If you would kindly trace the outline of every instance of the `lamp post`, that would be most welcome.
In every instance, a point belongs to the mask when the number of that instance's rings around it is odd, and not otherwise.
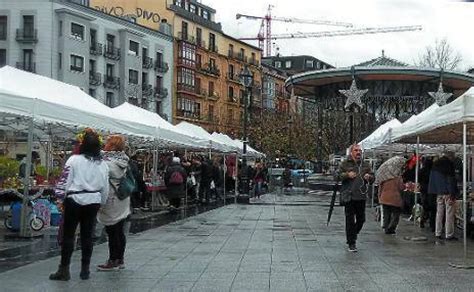
[[[242,194],[239,195],[238,201],[241,203],[249,203],[249,183],[247,161],[247,146],[248,140],[247,136],[248,118],[248,111],[251,94],[252,90],[253,76],[252,72],[248,68],[245,64],[240,74],[240,80],[242,84],[246,90],[246,94],[244,94],[244,101],[243,134],[243,140],[242,163],[242,177],[241,181],[243,185],[242,188]]]

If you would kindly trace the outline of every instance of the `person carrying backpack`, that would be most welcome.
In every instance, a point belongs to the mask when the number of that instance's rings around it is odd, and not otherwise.
[[[185,194],[185,186],[187,178],[187,174],[184,168],[180,163],[180,157],[173,157],[171,164],[167,168],[165,174],[165,182],[167,189],[167,196],[170,202],[169,204],[175,208],[179,208],[181,199]]]
[[[126,237],[124,233],[124,225],[127,218],[130,214],[130,196],[136,187],[132,172],[129,166],[129,157],[124,153],[125,144],[125,140],[123,136],[119,135],[110,135],[107,140],[104,150],[103,157],[109,168],[109,193],[106,204],[99,210],[98,217],[98,221],[105,226],[105,229],[108,236],[109,248],[109,259],[103,264],[97,266],[98,271],[110,271],[125,268],[124,263],[124,255],[126,244]]]

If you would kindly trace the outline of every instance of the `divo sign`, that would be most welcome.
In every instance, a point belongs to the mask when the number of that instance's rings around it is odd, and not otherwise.
[[[98,10],[104,13],[119,17],[133,16],[134,17],[143,19],[147,21],[151,21],[155,23],[159,23],[161,21],[161,17],[158,13],[146,10],[147,9],[137,7],[135,11],[135,13],[127,11],[127,13],[124,8],[120,6],[113,6],[109,7],[103,6],[95,6],[94,9]]]

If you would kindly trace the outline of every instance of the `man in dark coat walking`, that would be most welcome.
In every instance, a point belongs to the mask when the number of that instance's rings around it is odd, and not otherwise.
[[[183,167],[180,163],[180,157],[173,157],[171,164],[168,167],[165,173],[165,182],[167,189],[166,193],[171,205],[176,209],[179,208],[181,199],[185,194],[185,186],[187,177],[187,173]]]
[[[370,165],[362,160],[362,151],[360,146],[355,144],[350,147],[350,153],[347,160],[340,164],[339,177],[342,183],[341,188],[341,202],[345,207],[345,218],[347,243],[349,247],[349,252],[357,252],[356,244],[357,236],[362,228],[365,221],[365,214],[366,196],[368,189],[368,183],[373,180],[374,177],[371,171]]]

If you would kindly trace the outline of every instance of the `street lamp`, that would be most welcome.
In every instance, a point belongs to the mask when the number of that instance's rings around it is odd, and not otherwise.
[[[241,203],[249,203],[249,183],[247,161],[247,146],[248,140],[247,136],[248,118],[248,111],[251,94],[252,90],[253,78],[253,74],[248,68],[245,64],[242,70],[239,75],[241,84],[246,88],[246,94],[244,94],[244,107],[243,130],[243,140],[242,163],[242,178],[241,180],[243,185],[242,192],[243,192],[238,198]]]

